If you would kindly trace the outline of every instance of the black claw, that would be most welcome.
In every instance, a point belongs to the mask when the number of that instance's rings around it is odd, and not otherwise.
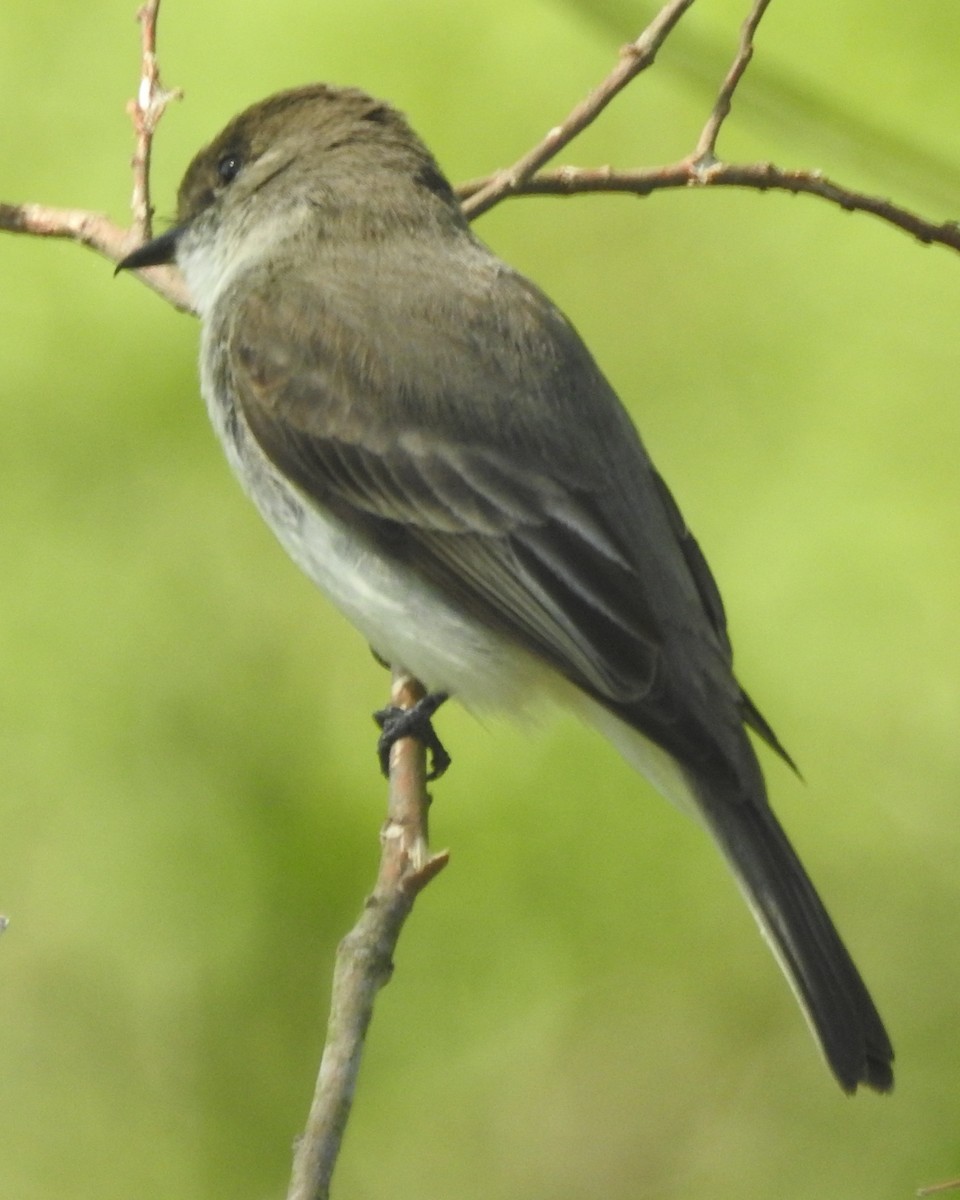
[[[451,759],[432,726],[431,718],[448,697],[447,693],[433,693],[424,697],[410,709],[389,706],[374,713],[374,719],[382,731],[377,748],[382,773],[388,778],[390,753],[395,742],[406,737],[412,737],[421,742],[430,753],[431,768],[426,778],[430,782],[441,777],[450,765]]]

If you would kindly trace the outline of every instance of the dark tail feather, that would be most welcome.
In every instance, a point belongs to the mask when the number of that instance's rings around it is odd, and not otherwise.
[[[861,977],[814,888],[771,810],[741,795],[718,797],[713,787],[697,786],[703,818],[728,860],[762,930],[773,949],[843,1090],[853,1093],[861,1083],[882,1093],[893,1088],[892,1046],[881,1019]]]

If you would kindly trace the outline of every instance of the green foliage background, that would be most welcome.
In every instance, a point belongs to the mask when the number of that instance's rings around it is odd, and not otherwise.
[[[591,734],[560,718],[532,731],[480,725],[451,706],[440,721],[456,767],[436,790],[434,843],[453,848],[451,869],[422,897],[377,1013],[338,1179],[339,1197],[486,1200],[664,1197],[895,1198],[960,1171],[960,910],[960,697],[957,346],[960,259],[817,201],[731,192],[510,202],[480,222],[480,234],[545,287],[573,317],[633,412],[723,585],[743,680],[803,768],[805,787],[768,759],[772,796],[875,992],[898,1046],[898,1086],[891,1098],[841,1096],[818,1059],[790,996],[710,846]],[[332,956],[373,878],[384,800],[368,713],[385,700],[386,679],[363,645],[286,560],[228,475],[196,395],[196,324],[76,246],[4,236],[0,242],[0,903],[12,922],[0,943],[0,1195],[21,1200],[281,1196],[318,1061]],[[166,214],[186,159],[238,109],[278,88],[319,78],[361,85],[403,107],[456,180],[511,162],[600,78],[655,5],[511,0],[240,4],[166,0],[160,39],[165,80],[188,94],[167,116],[156,149],[156,200]],[[955,64],[960,18],[955,0],[782,0],[772,6],[721,147],[727,155],[817,167],[942,217],[958,214],[960,101]],[[138,79],[133,0],[8,0],[0,9],[0,198],[85,206],[125,219],[131,137],[122,106]],[[702,0],[652,70],[604,116],[568,159],[630,165],[672,160],[691,148],[733,47],[746,0]]]

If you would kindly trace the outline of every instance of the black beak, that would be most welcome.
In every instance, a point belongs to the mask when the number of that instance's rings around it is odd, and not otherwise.
[[[123,259],[116,267],[115,274],[123,270],[137,269],[168,264],[174,261],[178,242],[184,230],[184,225],[173,227],[161,235],[143,244]]]

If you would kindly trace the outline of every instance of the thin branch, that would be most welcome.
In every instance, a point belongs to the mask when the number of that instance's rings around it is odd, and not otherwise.
[[[36,204],[15,205],[0,203],[0,230],[42,237],[70,240],[91,248],[116,265],[131,249],[131,232],[112,223],[105,215],[80,210],[55,208]],[[140,279],[176,308],[184,313],[193,311],[182,275],[174,266],[148,268],[136,273]]]
[[[449,858],[446,851],[431,855],[428,848],[426,772],[426,755],[422,746],[411,739],[401,739],[391,750],[388,816],[381,833],[381,861],[375,888],[353,930],[341,941],[337,954],[327,1032],[316,1088],[304,1134],[297,1143],[287,1200],[325,1200],[352,1105],[365,1038],[378,992],[391,979],[394,952],[404,924],[420,891],[444,868]],[[394,672],[391,701],[396,707],[411,708],[425,694],[421,684],[401,672]]]
[[[849,189],[826,178],[820,171],[784,170],[770,163],[728,164],[716,158],[716,144],[723,124],[731,110],[733,96],[752,58],[756,32],[771,0],[756,0],[742,26],[737,52],[719,90],[717,99],[692,153],[677,162],[663,167],[615,170],[610,167],[580,168],[567,165],[550,171],[530,170],[530,163],[541,164],[596,118],[612,97],[650,61],[687,6],[668,4],[628,51],[647,43],[649,61],[643,60],[632,74],[625,74],[623,60],[585,102],[576,108],[567,120],[509,170],[463,183],[456,190],[466,213],[473,218],[508,196],[529,196],[616,193],[646,196],[660,190],[696,187],[739,187],[763,191],[776,190],[816,196],[850,212],[863,211],[907,232],[925,244],[938,244],[960,251],[960,225],[953,221],[934,223],[884,198]],[[555,147],[550,138],[562,136]]]
[[[722,84],[712,111],[703,129],[692,157],[699,167],[708,167],[717,161],[715,155],[716,145],[721,127],[731,111],[733,95],[753,56],[753,41],[758,26],[771,0],[755,0],[753,8],[742,26],[737,54]]]
[[[156,29],[160,0],[147,0],[138,11],[136,18],[141,27],[141,79],[136,98],[128,102],[127,109],[134,126],[136,141],[132,164],[134,181],[131,202],[133,218],[132,232],[136,235],[138,242],[146,242],[152,235],[152,219],[154,210],[150,198],[150,173],[152,142],[157,126],[167,106],[174,100],[182,98],[182,89],[166,90],[161,83],[156,52]]]
[[[618,64],[601,84],[573,109],[564,121],[550,130],[542,141],[522,157],[511,167],[494,174],[485,185],[464,204],[465,214],[473,220],[515,191],[547,162],[553,158],[580,133],[593,122],[622,89],[653,63],[662,44],[683,15],[692,5],[695,0],[673,0],[666,4],[637,39],[622,48]]]
[[[960,252],[960,224],[954,221],[932,222],[882,197],[849,189],[828,179],[818,171],[784,170],[771,163],[734,164],[717,163],[705,169],[699,168],[692,157],[670,165],[656,168],[614,170],[608,167],[592,168],[564,167],[538,174],[518,187],[513,194],[519,196],[563,196],[603,193],[630,194],[643,197],[657,191],[681,188],[737,187],[761,191],[779,191],[816,196],[849,212],[866,212],[908,233],[924,244],[938,244]],[[485,187],[488,181],[484,178],[462,184],[457,192],[462,198]]]
[[[82,210],[64,209],[41,205],[0,203],[0,230],[40,237],[66,239],[89,247],[116,264],[135,247],[150,238],[152,213],[149,178],[152,141],[159,121],[169,103],[183,95],[179,89],[167,90],[161,85],[156,54],[156,29],[160,0],[149,0],[136,12],[141,28],[141,78],[136,99],[127,102],[127,110],[134,124],[136,143],[131,163],[134,183],[132,196],[133,224],[129,231],[116,225],[104,215]],[[194,311],[182,275],[173,265],[140,270],[136,273],[140,279],[178,310],[189,313]]]

